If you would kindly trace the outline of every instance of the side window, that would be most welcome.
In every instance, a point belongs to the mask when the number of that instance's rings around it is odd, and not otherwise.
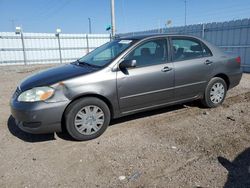
[[[195,40],[189,39],[183,39],[177,38],[179,39],[172,39],[173,47],[173,59],[176,61],[186,60],[196,58],[203,57],[203,49],[200,43]]]
[[[204,44],[203,45],[203,55],[206,57],[212,56],[212,53],[208,47]]]
[[[135,49],[131,52],[129,54],[125,59],[128,60],[135,60],[137,61],[137,65],[138,67],[147,66],[164,63],[167,59],[167,43],[166,39],[156,39],[154,40],[148,41],[140,45]]]

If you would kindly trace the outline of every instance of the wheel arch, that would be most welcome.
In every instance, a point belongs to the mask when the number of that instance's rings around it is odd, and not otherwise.
[[[217,77],[221,78],[226,82],[227,86],[227,91],[230,87],[230,82],[229,78],[226,74],[222,73],[218,73],[220,74],[217,74],[213,77]]]

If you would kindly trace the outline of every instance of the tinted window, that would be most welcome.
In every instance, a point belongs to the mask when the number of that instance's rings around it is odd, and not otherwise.
[[[167,43],[165,39],[157,39],[149,41],[148,41],[142,44],[132,51],[125,59],[130,60],[136,60],[137,62],[137,66],[146,66],[163,63],[164,62],[166,62],[167,58]]]
[[[203,57],[203,49],[201,45],[198,41],[190,39],[181,39],[177,38],[179,39],[172,39],[174,54],[173,52],[173,57],[175,61],[179,61],[183,60],[196,58]]]

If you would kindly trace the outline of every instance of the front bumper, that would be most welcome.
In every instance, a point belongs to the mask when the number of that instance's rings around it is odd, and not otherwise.
[[[27,132],[35,134],[49,133],[56,132],[61,132],[61,122],[63,115],[63,113],[65,109],[69,103],[69,101],[55,102],[34,102],[30,103],[26,102],[19,102],[15,99],[12,99],[10,103],[11,107],[11,113],[15,120],[19,128],[24,131]]]

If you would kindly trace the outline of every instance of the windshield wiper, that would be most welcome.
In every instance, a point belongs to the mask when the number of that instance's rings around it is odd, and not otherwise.
[[[87,65],[87,66],[100,68],[100,66],[95,65],[87,63],[82,61],[76,60],[77,65],[82,66],[83,65]]]

